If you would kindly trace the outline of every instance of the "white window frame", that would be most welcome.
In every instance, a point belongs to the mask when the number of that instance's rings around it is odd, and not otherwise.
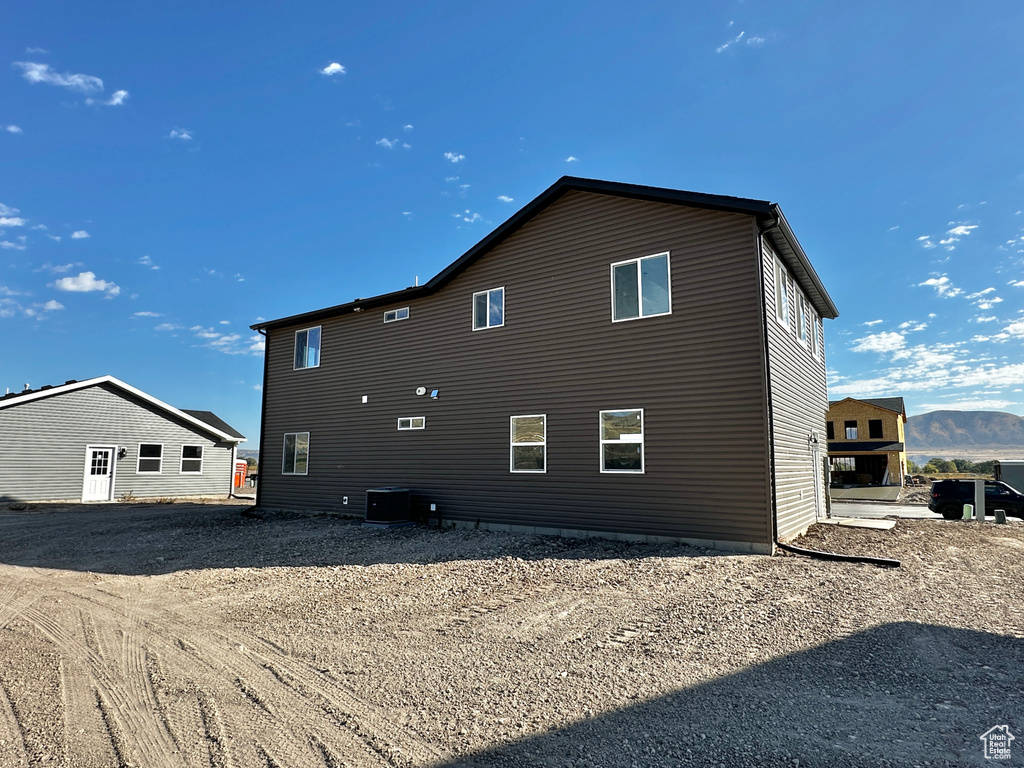
[[[672,291],[671,258],[670,251],[667,251],[612,263],[610,267],[610,279],[611,301],[612,323],[624,322],[668,315],[672,314]],[[642,269],[639,264],[643,261],[661,257],[665,257],[668,282],[668,311],[645,315],[643,311]],[[615,268],[630,263],[637,263],[637,285],[638,315],[633,317],[615,318]]]
[[[390,323],[409,319],[410,313],[410,307],[404,307],[391,310],[384,311],[383,316],[383,323]]]
[[[854,441],[858,440],[859,430],[859,420],[844,420],[844,431],[845,439]],[[846,425],[846,421],[854,421],[854,426],[852,427]]]
[[[318,325],[296,330],[293,349],[293,370],[298,370],[311,369],[320,367],[322,356],[322,326]],[[307,334],[306,339],[306,348],[309,349],[308,338],[309,331],[317,330],[318,341],[317,350],[317,360],[316,365],[304,365],[300,366],[296,365],[298,354],[298,335],[304,332]],[[308,351],[305,357],[308,359]]]
[[[485,330],[504,326],[505,312],[505,286],[502,286],[473,293],[472,300],[472,328],[474,331]],[[501,291],[501,323],[494,324],[490,324],[490,294],[497,291]],[[481,295],[487,295],[487,306],[488,310],[485,319],[485,324],[477,327],[476,308],[476,298]]]
[[[546,414],[528,414],[524,415],[510,416],[510,444],[509,465],[511,473],[546,474],[547,466],[546,438],[547,420]],[[514,440],[515,430],[515,420],[522,418],[539,418],[543,419],[543,440],[540,442],[517,442]],[[543,469],[516,469],[514,462],[514,452],[516,447],[541,447],[543,450]]]
[[[809,348],[810,329],[809,325],[810,315],[810,305],[802,291],[797,290],[796,294],[798,309],[796,335],[798,342],[804,346]]]
[[[200,444],[182,444],[181,449],[179,468],[179,474],[197,474],[202,475],[205,457],[205,446]],[[200,452],[199,461],[199,471],[187,470],[184,469],[184,461],[197,461],[192,457],[186,458],[184,455],[186,448],[198,448]]]
[[[788,281],[788,272],[778,256],[773,254],[775,282],[775,313],[777,321],[785,328],[789,328],[789,320],[791,303]]]
[[[645,413],[643,408],[618,408],[599,411],[599,465],[601,473],[614,474],[645,474],[646,465],[645,430]],[[621,413],[623,412],[639,412],[641,422],[641,431],[638,436],[639,440],[633,439],[636,435],[628,435],[632,439],[624,440],[620,439],[616,440],[606,440],[603,436],[603,415],[607,413]],[[642,462],[639,470],[633,469],[611,470],[605,468],[604,446],[610,444],[618,444],[620,443],[639,443],[641,447],[640,457]]]
[[[310,452],[310,431],[285,433],[284,432],[282,444],[282,462],[281,469],[282,475],[288,475],[303,476],[308,475]],[[293,471],[289,472],[285,470],[285,461],[287,457],[285,453],[285,447],[289,436],[297,437],[305,434],[306,440],[306,463],[304,472],[297,472]],[[297,451],[292,457],[293,469],[296,463]],[[296,447],[298,442],[296,439]]]
[[[400,417],[397,421],[397,429],[400,431],[415,430],[421,430],[425,429],[425,416],[416,416],[414,417]]]
[[[137,446],[137,459],[136,474],[162,474],[163,457],[165,445],[161,443],[139,443]],[[143,445],[155,445],[159,446],[161,450],[161,454],[159,458],[160,468],[156,470],[141,470],[140,466],[142,460],[152,461],[155,457],[143,457],[141,454],[141,449]]]

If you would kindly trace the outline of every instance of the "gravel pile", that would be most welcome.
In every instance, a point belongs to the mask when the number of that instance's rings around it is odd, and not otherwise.
[[[796,544],[817,549],[898,558],[900,570],[796,557],[737,556],[689,547],[433,529],[374,530],[334,517],[272,514],[246,519],[237,506],[119,505],[68,509],[50,514],[0,513],[0,765],[201,765],[668,766],[691,765],[836,766],[985,765],[980,735],[998,723],[1024,734],[1024,524],[900,521],[890,532],[819,525]]]

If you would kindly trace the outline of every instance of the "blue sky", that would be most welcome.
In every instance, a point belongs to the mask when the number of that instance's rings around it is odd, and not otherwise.
[[[804,2],[662,3],[326,3],[72,3],[59,0],[8,7],[0,43],[0,387],[19,388],[111,374],[178,407],[212,410],[252,439],[258,439],[262,349],[249,324],[398,289],[431,277],[564,174],[770,200],[780,204],[842,314],[825,325],[831,397],[904,395],[910,414],[945,408],[1004,410],[1024,415],[1024,99],[1024,6],[1018,3],[857,3],[846,7]]]

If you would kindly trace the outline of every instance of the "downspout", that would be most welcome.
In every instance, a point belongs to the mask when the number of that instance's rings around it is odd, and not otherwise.
[[[774,545],[786,551],[815,558],[834,561],[867,563],[887,567],[901,567],[900,560],[879,557],[847,555],[799,547],[779,542],[778,535],[777,491],[774,472],[775,468],[774,417],[772,406],[771,374],[769,360],[769,343],[767,305],[763,278],[760,283],[765,369],[765,379],[767,387],[768,435],[771,487],[772,532]],[[759,264],[763,267],[763,234],[779,227],[779,217],[773,214],[773,221],[766,226],[758,228],[757,239]]]
[[[261,507],[262,499],[263,476],[265,472],[264,459],[264,449],[266,434],[266,409],[268,374],[269,344],[269,335],[262,329],[257,329],[260,334],[264,336],[265,342],[264,354],[263,381],[261,395],[261,407],[260,440],[259,446],[255,505],[257,509]]]

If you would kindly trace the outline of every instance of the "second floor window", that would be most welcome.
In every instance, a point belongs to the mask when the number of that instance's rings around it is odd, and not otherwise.
[[[298,330],[295,335],[294,364],[294,369],[318,367],[320,363],[320,348],[321,326]]]
[[[858,429],[856,420],[849,420],[844,422],[845,434],[847,440],[858,440]]]
[[[883,427],[881,419],[871,419],[869,422],[869,437],[872,439],[883,439]]]
[[[775,300],[776,317],[779,323],[788,327],[789,321],[789,300],[787,272],[778,257],[774,257],[774,266]]]
[[[504,287],[473,293],[473,330],[504,326]]]
[[[612,284],[612,318],[614,322],[671,313],[671,300],[669,254],[664,253],[611,264]]]

